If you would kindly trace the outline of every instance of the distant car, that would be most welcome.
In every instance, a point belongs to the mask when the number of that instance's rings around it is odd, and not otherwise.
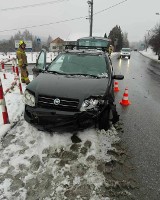
[[[134,51],[137,51],[137,49],[134,49]]]
[[[131,57],[131,49],[129,48],[122,48],[120,52],[120,58],[123,58],[128,57],[129,60]]]
[[[38,58],[35,68],[33,70],[35,77],[31,83],[26,88],[24,95],[25,108],[24,117],[27,122],[47,127],[59,128],[73,126],[81,129],[95,124],[98,128],[107,130],[110,126],[111,120],[115,122],[119,119],[115,108],[114,99],[114,79],[122,80],[125,76],[121,75],[114,75],[112,65],[110,60],[106,53],[102,51],[96,50],[78,49],[80,50],[67,50],[61,53],[47,66],[46,63],[46,51],[42,50]]]

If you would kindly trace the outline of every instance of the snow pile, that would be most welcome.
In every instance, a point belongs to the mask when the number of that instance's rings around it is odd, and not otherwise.
[[[72,200],[79,199],[102,199],[102,197],[108,198],[107,190],[105,185],[107,181],[104,172],[111,169],[103,169],[106,161],[110,162],[112,156],[107,156],[105,161],[99,158],[102,157],[101,152],[99,149],[99,142],[102,134],[104,138],[104,133],[99,133],[94,130],[79,132],[78,136],[83,140],[80,144],[73,144],[70,138],[72,134],[66,133],[61,134],[55,133],[52,135],[39,131],[25,122],[21,119],[15,129],[12,129],[6,137],[2,141],[1,157],[0,161],[1,165],[0,172],[2,178],[0,179],[1,183],[0,190],[0,199],[6,198],[11,199],[41,199],[45,198],[58,200],[61,199],[68,199]],[[115,129],[111,132],[114,139],[116,135]],[[105,148],[106,153],[107,155],[107,150],[111,148]],[[106,132],[106,138],[108,137],[108,133]],[[110,142],[105,145],[110,146]],[[88,139],[86,141],[86,134]]]
[[[157,62],[160,62],[160,61],[158,61],[158,55],[155,54],[155,52],[153,52],[152,48],[148,47],[150,48],[147,48],[147,52],[146,50],[140,51],[139,52],[145,56],[149,58],[157,61]]]

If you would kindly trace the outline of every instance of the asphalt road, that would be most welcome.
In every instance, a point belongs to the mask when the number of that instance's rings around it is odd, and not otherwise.
[[[127,146],[128,152],[131,157],[131,161],[134,167],[135,178],[138,184],[139,188],[138,190],[134,191],[137,200],[160,200],[160,64],[149,59],[143,56],[138,52],[132,52],[131,60],[125,59],[117,59],[116,57],[112,58],[113,65],[115,70],[116,74],[123,74],[126,78],[123,80],[118,82],[120,90],[116,95],[117,107],[118,112],[120,115],[120,119],[123,124],[124,134],[123,132],[120,136],[124,144]],[[124,107],[119,104],[119,100],[121,100],[123,96],[124,90],[128,86],[130,106]]]

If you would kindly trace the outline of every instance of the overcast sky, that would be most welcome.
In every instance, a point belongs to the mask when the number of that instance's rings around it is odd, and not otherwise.
[[[79,37],[89,35],[89,20],[85,19],[85,16],[88,16],[88,5],[87,0],[0,0],[0,39],[13,35],[18,31],[25,31],[21,28],[27,27],[38,26],[33,28],[27,28],[31,33],[41,38],[50,35],[54,40],[56,37],[60,37],[63,39],[68,39],[73,40]],[[155,25],[160,23],[160,15],[156,15],[156,13],[160,13],[160,0],[93,0],[93,12],[96,14],[93,17],[93,35],[98,36],[104,36],[104,32],[108,35],[110,31],[113,27],[117,25],[121,27],[122,32],[127,32],[129,41],[131,42],[143,40],[145,35],[149,29],[153,28]],[[63,21],[72,19],[79,18],[81,19],[64,22]],[[35,4],[42,4],[40,3],[45,3],[36,7]],[[42,26],[45,24],[48,24],[51,23],[51,25]],[[29,7],[24,7],[28,5],[33,5]],[[103,11],[97,14],[98,11]],[[120,4],[116,6],[116,4]],[[13,9],[6,9],[11,8]]]

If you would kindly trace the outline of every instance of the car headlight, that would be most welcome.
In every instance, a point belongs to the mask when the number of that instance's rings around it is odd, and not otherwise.
[[[84,102],[83,102],[81,107],[80,110],[81,111],[85,111],[89,110],[94,109],[99,105],[104,103],[104,101],[103,100],[91,99],[86,99],[88,100],[84,100]]]
[[[34,95],[29,92],[28,90],[25,90],[23,99],[24,103],[32,107],[36,106],[35,105],[35,99]]]

